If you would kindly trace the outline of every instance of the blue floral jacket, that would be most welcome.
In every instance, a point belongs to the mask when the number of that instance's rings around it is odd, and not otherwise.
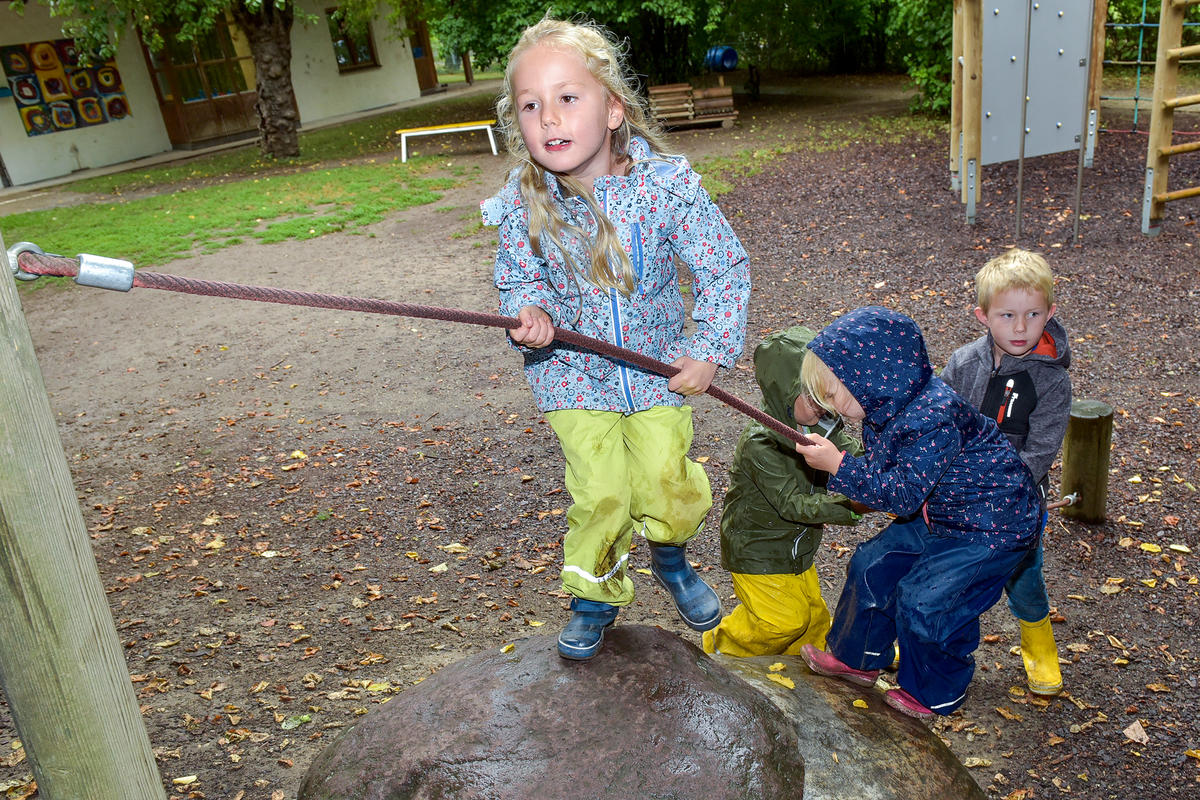
[[[528,216],[515,173],[497,195],[481,203],[484,224],[500,226],[494,277],[500,296],[500,314],[515,317],[522,306],[537,305],[549,314],[553,323],[668,363],[684,355],[730,368],[743,350],[750,283],[747,255],[727,221],[700,184],[700,178],[683,157],[657,157],[642,138],[633,139],[630,150],[635,162],[628,176],[605,176],[594,181],[595,198],[614,224],[635,270],[638,284],[630,295],[591,284],[580,274],[571,275],[562,254],[551,242],[543,241],[544,259],[533,252],[528,233]],[[684,396],[668,391],[665,377],[557,342],[543,349],[517,348],[524,354],[526,375],[540,411],[577,408],[631,413],[659,405],[681,406]],[[556,178],[547,174],[547,186],[563,217],[593,236],[597,227],[582,197],[563,197]],[[676,263],[686,264],[692,275],[694,331],[684,335],[685,309]],[[578,263],[589,264],[585,241],[564,241]]]

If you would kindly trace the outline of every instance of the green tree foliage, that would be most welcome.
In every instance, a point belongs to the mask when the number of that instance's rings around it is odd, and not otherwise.
[[[949,0],[898,0],[892,10],[887,29],[890,45],[901,53],[905,69],[919,91],[914,103],[915,110],[942,115],[949,114],[951,92],[951,69],[953,30],[953,8]]]
[[[500,4],[475,0],[425,0],[418,8],[441,43],[457,52],[470,52],[477,66],[502,65],[523,29],[535,23],[548,13],[559,19],[582,17],[599,22],[629,43],[631,65],[651,84],[682,80],[698,68],[710,33],[717,27],[725,6],[720,0],[596,0],[592,2],[558,2],[549,6],[542,0],[513,0]]]
[[[785,4],[767,0],[747,0],[729,5],[719,25],[721,43],[731,45],[737,50],[742,61],[766,69],[793,72],[824,72],[847,73],[887,70],[893,64],[888,52],[886,28],[894,3],[889,0],[845,0],[833,3],[822,0],[798,0]]]

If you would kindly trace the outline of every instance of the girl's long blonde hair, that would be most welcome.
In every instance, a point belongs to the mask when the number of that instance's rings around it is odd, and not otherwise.
[[[546,18],[524,31],[510,54],[505,72],[503,93],[497,100],[497,117],[509,152],[517,162],[522,197],[528,209],[530,243],[535,253],[546,259],[543,239],[549,239],[566,258],[568,271],[579,270],[591,283],[607,288],[615,288],[627,295],[635,289],[637,281],[631,262],[620,241],[614,226],[599,206],[591,188],[572,178],[553,173],[566,192],[582,197],[597,224],[596,239],[589,248],[590,264],[585,267],[576,263],[563,243],[565,236],[576,236],[585,241],[589,238],[584,230],[567,222],[555,206],[546,184],[547,171],[533,159],[521,135],[513,86],[514,66],[521,55],[533,47],[541,45],[580,55],[590,73],[604,88],[608,99],[615,98],[624,109],[624,120],[611,137],[612,156],[618,162],[628,157],[632,136],[642,136],[656,155],[666,153],[661,128],[653,121],[636,90],[636,80],[625,64],[624,48],[609,31],[590,21],[569,21]]]

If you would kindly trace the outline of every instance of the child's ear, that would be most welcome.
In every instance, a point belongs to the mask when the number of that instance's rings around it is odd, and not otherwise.
[[[619,98],[612,97],[609,103],[608,126],[609,130],[617,130],[621,125],[624,120],[625,109],[623,104]]]
[[[1047,320],[1053,317],[1055,313],[1057,308],[1057,304],[1051,304],[1047,313],[1046,318]]]
[[[986,314],[982,307],[976,306],[974,310],[974,315],[980,324],[986,327],[988,326],[988,322]]]

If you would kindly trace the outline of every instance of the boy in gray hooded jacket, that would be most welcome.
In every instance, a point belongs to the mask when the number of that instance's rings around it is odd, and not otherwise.
[[[1044,504],[1048,486],[1048,471],[1061,446],[1069,418],[1073,392],[1069,376],[1070,352],[1067,334],[1055,316],[1054,278],[1044,257],[1016,247],[988,261],[976,276],[977,306],[973,312],[988,333],[953,353],[940,377],[982,413],[995,420],[1037,482]],[[1005,586],[1010,608],[1020,623],[1022,655],[1030,691],[1045,695],[1057,694],[1063,688],[1057,650],[1049,617],[1049,602],[1042,574],[1043,549],[1041,540]]]

